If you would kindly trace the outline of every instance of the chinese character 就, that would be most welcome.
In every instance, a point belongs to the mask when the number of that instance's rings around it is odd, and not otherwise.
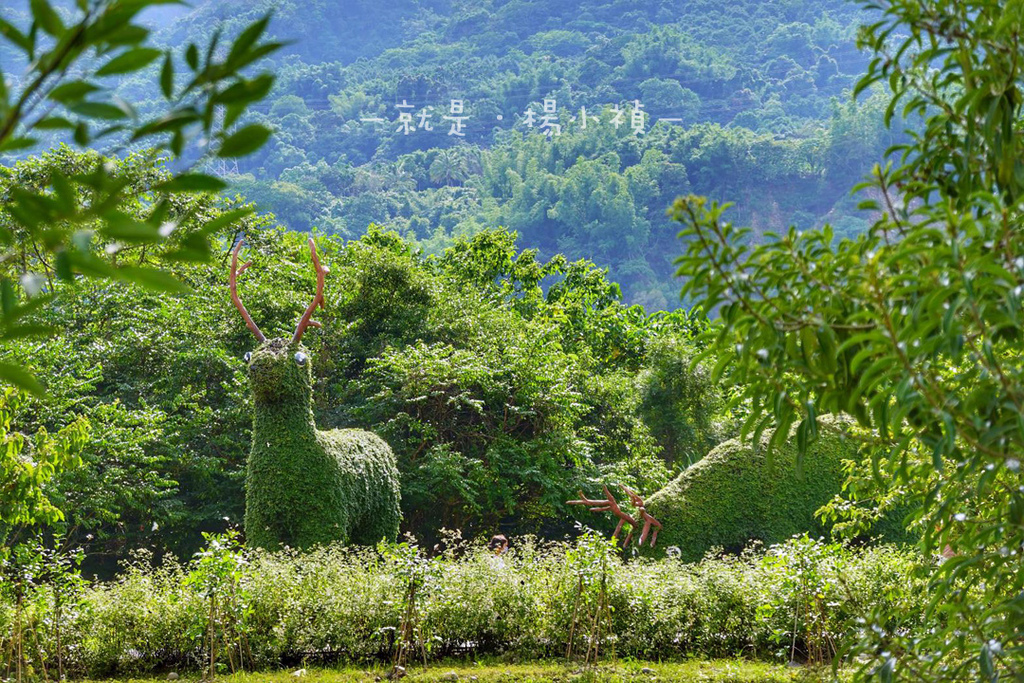
[[[402,103],[396,106],[400,111],[398,120],[399,126],[395,132],[401,132],[405,135],[408,135],[415,131],[413,115],[411,111],[404,111],[413,109],[413,105],[408,104],[404,98]]]
[[[417,129],[431,132],[434,128],[431,122],[432,113],[434,108],[433,106],[427,106],[420,110],[418,114],[418,122]]]

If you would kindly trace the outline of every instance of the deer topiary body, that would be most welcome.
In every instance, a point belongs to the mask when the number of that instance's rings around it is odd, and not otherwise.
[[[230,279],[231,299],[261,345],[246,356],[255,409],[250,457],[247,462],[245,528],[248,544],[273,550],[285,546],[302,549],[331,542],[370,544],[397,537],[400,519],[399,475],[395,456],[387,443],[373,433],[357,429],[317,430],[312,410],[312,375],[307,351],[300,342],[306,327],[320,325],[312,321],[313,311],[323,304],[324,277],[328,271],[320,265],[313,240],[308,240],[318,280],[316,297],[303,315],[292,338],[265,339],[237,296],[237,278],[250,264],[237,268],[240,241],[233,252]]]
[[[654,549],[660,530],[663,547],[675,547],[683,561],[698,561],[715,546],[733,552],[755,540],[774,545],[802,532],[822,537],[831,534],[831,525],[818,517],[816,511],[842,492],[847,475],[845,463],[858,458],[858,442],[846,435],[852,424],[851,418],[827,414],[818,418],[819,435],[803,457],[802,468],[797,469],[797,446],[792,435],[768,456],[771,433],[764,434],[759,445],[738,439],[723,442],[645,501],[634,492],[622,486],[639,515],[635,518],[620,508],[610,490],[605,486],[605,499],[588,499],[583,496],[568,503],[588,506],[592,511],[613,513],[620,520],[613,536],[617,537],[625,526],[629,528],[624,545],[628,545],[634,530],[640,530],[639,546],[650,536],[648,555],[661,554]],[[889,542],[913,541],[901,522],[907,511],[899,508],[876,522],[868,532],[873,536],[879,535]]]

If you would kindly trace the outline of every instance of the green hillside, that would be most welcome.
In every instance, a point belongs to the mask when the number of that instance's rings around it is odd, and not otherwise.
[[[868,16],[854,5],[830,0],[717,3],[707,2],[423,1],[321,2],[204,2],[157,34],[168,45],[222,28],[229,35],[272,8],[274,36],[294,41],[273,59],[279,83],[253,116],[278,128],[271,145],[243,162],[213,165],[212,170],[233,178],[235,188],[295,230],[319,229],[355,239],[373,222],[394,229],[436,254],[456,236],[500,226],[517,231],[526,247],[594,260],[622,284],[626,300],[659,309],[679,306],[671,255],[678,253],[676,230],[663,213],[674,197],[691,192],[739,202],[737,216],[761,231],[830,220],[841,235],[861,231],[868,217],[856,212],[847,192],[893,141],[872,101],[856,108],[848,92],[867,60],[855,47],[855,30]],[[136,101],[145,100],[149,80],[141,77],[120,87]],[[463,102],[462,135],[451,135],[451,100]],[[562,133],[542,126],[546,98]],[[632,128],[635,102],[643,107],[642,133]],[[413,120],[409,131],[400,122],[403,111]]]

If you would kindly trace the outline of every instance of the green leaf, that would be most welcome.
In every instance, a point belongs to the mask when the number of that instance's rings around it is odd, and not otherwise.
[[[244,79],[235,83],[217,95],[215,99],[218,104],[232,104],[240,102],[250,102],[257,101],[263,98],[270,92],[275,80],[274,76],[270,74],[262,74],[252,79]]]
[[[10,326],[0,332],[0,340],[8,340],[30,338],[43,338],[51,336],[55,333],[55,328],[46,325],[32,324],[26,325]]]
[[[233,68],[233,64],[241,60],[245,54],[258,40],[265,30],[270,20],[270,15],[267,14],[257,21],[248,26],[236,39],[233,44],[225,63],[228,68]]]
[[[90,135],[88,125],[83,122],[79,122],[76,127],[73,136],[74,141],[80,146],[85,146],[89,144],[90,140]]]
[[[107,137],[126,130],[126,126],[121,124],[110,126],[101,130],[94,136],[94,140],[98,140],[104,137]]]
[[[5,318],[11,315],[16,308],[18,300],[18,295],[9,279],[4,278],[0,280],[0,309],[3,313]]]
[[[160,79],[161,89],[166,99],[171,99],[173,95],[174,79],[174,68],[172,56],[169,51],[165,57],[164,63],[161,72]]]
[[[223,123],[225,128],[232,126],[245,111],[248,105],[265,98],[271,89],[275,80],[271,74],[264,74],[252,80],[242,80],[232,85],[217,96],[215,101],[227,105]]]
[[[271,130],[261,124],[251,124],[241,129],[225,139],[218,152],[218,156],[225,158],[241,157],[253,153],[265,144],[271,134]]]
[[[167,261],[176,262],[185,262],[198,263],[208,261],[210,256],[210,246],[207,240],[201,234],[193,234],[186,237],[182,242],[180,248],[163,254],[163,259]]]
[[[199,116],[196,112],[186,109],[147,123],[136,129],[131,140],[137,140],[150,135],[173,131],[177,132],[189,124],[198,120]]]
[[[230,226],[242,219],[255,213],[255,210],[251,208],[244,208],[225,212],[220,215],[203,226],[202,232],[207,235],[211,235],[215,234],[221,230]]]
[[[32,42],[29,37],[20,31],[6,20],[0,17],[0,35],[23,50],[27,53],[33,50]]]
[[[227,183],[216,177],[203,174],[184,174],[164,183],[157,185],[154,189],[159,192],[171,193],[184,192],[220,192],[228,187]]]
[[[230,65],[234,71],[239,70],[260,59],[281,49],[287,43],[281,42],[270,42],[259,46],[249,52]]]
[[[46,392],[42,385],[28,372],[20,366],[10,363],[4,362],[0,364],[0,381],[8,383],[35,395],[40,397],[44,396]]]
[[[88,95],[99,90],[98,86],[83,80],[76,80],[64,83],[54,88],[49,95],[49,98],[66,105],[75,102],[80,101]]]
[[[55,171],[51,173],[51,183],[54,188],[54,193],[58,200],[63,213],[68,217],[74,216],[78,208],[77,194],[68,179],[61,173]]]
[[[129,114],[125,110],[118,106],[109,103],[85,101],[67,107],[72,111],[86,117],[107,120],[116,120],[128,118]]]
[[[58,38],[64,33],[65,29],[62,21],[60,17],[47,0],[30,0],[30,5],[33,17],[37,25],[44,31],[50,35]]]
[[[186,62],[193,71],[197,70],[199,65],[199,54],[197,46],[194,44],[190,44],[187,48],[185,58],[186,58]]]
[[[135,283],[147,289],[155,291],[173,293],[187,293],[191,291],[189,287],[168,273],[159,269],[131,266],[126,266],[117,269],[118,276],[123,280]]]
[[[0,152],[4,152],[19,151],[31,148],[37,143],[37,140],[33,138],[19,137],[12,137],[0,143]]]
[[[137,71],[149,65],[163,54],[161,50],[154,48],[136,48],[127,51],[111,60],[97,71],[95,75],[102,76],[121,74]]]
[[[136,221],[123,216],[109,218],[107,224],[98,231],[107,238],[123,242],[138,244],[147,244],[159,242],[163,239],[157,227],[144,222]]]
[[[53,293],[39,294],[31,298],[21,305],[17,305],[10,309],[5,309],[4,314],[4,323],[11,324],[24,317],[40,309],[51,302],[53,298]]]
[[[142,43],[149,37],[150,31],[144,27],[133,25],[127,25],[104,36],[104,40],[111,45],[138,45]]]
[[[32,128],[44,130],[57,130],[62,129],[71,130],[75,129],[76,124],[63,117],[57,116],[49,116],[35,123]]]
[[[170,145],[171,150],[174,155],[178,157],[182,155],[185,143],[185,138],[183,133],[180,129],[174,131]]]

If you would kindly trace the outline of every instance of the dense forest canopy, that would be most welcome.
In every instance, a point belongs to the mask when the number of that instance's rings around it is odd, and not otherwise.
[[[319,235],[320,254],[330,268],[322,330],[304,338],[312,356],[317,422],[327,427],[363,426],[386,438],[398,456],[402,477],[403,529],[429,540],[444,526],[479,534],[499,529],[563,534],[582,512],[564,504],[577,490],[609,477],[650,492],[730,433],[732,420],[705,367],[689,368],[697,334],[708,324],[700,313],[650,313],[621,303],[620,289],[589,261],[539,260],[535,251],[518,249],[516,234],[496,229],[458,240],[440,256],[426,256],[395,234],[375,228],[357,242]],[[173,272],[193,293],[173,296],[123,284],[81,282],[74,286],[55,283],[58,303],[37,318],[59,334],[6,347],[0,358],[28,366],[47,387],[48,396],[24,401],[14,416],[21,429],[55,431],[84,415],[92,426],[83,448],[83,465],[56,479],[50,491],[68,517],[59,527],[90,550],[90,568],[109,567],[139,546],[188,557],[202,540],[197,532],[226,529],[241,521],[252,409],[244,358],[256,345],[227,296],[228,246],[243,235],[252,248],[253,265],[240,290],[254,318],[270,337],[289,332],[314,291],[313,272],[303,263],[304,239],[260,215],[215,236],[223,249],[211,264],[176,266]],[[83,167],[98,157],[62,149],[0,172],[0,189]],[[173,207],[185,231],[234,209],[233,202],[199,195]],[[115,173],[140,190],[168,177],[160,167],[133,156],[117,164]],[[153,253],[136,246],[120,252],[121,260],[156,263]],[[145,208],[137,195],[120,207],[139,216]]]
[[[621,284],[627,301],[658,310],[680,306],[671,263],[677,229],[664,213],[673,198],[686,191],[738,203],[738,216],[762,232],[794,224],[807,228],[830,220],[839,235],[855,235],[869,225],[848,192],[898,136],[881,125],[881,103],[871,98],[853,105],[848,92],[867,62],[853,42],[865,12],[851,3],[830,0],[720,3],[609,0],[601,3],[400,1],[383,8],[373,2],[199,2],[188,12],[158,8],[148,15],[158,43],[174,46],[221,29],[230,34],[272,9],[271,34],[290,43],[267,63],[279,78],[269,98],[254,106],[250,118],[274,127],[277,134],[262,151],[245,159],[211,164],[209,169],[232,180],[235,189],[295,231],[318,230],[358,238],[372,222],[396,231],[431,253],[440,253],[454,238],[501,225],[518,233],[525,247],[539,249],[542,257],[590,258]],[[145,112],[153,100],[152,76],[142,73],[119,83],[119,94]],[[546,99],[557,107],[561,136],[548,139],[540,129]],[[450,135],[450,101],[463,101],[465,137]],[[631,112],[638,101],[644,109],[643,134],[633,132]],[[404,134],[398,121],[403,112],[414,116],[412,133]],[[432,131],[421,126],[420,113],[430,107]],[[531,130],[526,123],[531,108],[538,122]],[[624,114],[620,125],[614,125],[616,106]]]
[[[210,680],[221,669],[394,654],[392,681],[409,653],[516,653],[568,658],[583,638],[588,666],[618,640],[629,657],[748,656],[834,664],[858,680],[1020,679],[1024,540],[1021,202],[1024,192],[1021,44],[1024,4],[980,0],[863,0],[866,14],[826,3],[657,4],[405,3],[389,25],[370,4],[275,5],[209,1],[186,9],[155,0],[29,0],[0,19],[0,383],[0,664],[17,676],[111,675],[201,664]],[[853,24],[868,62],[845,60]],[[872,162],[855,211],[847,190]],[[673,310],[678,286],[694,308]],[[296,30],[319,39],[278,43]],[[307,617],[350,614],[353,604],[366,619]],[[503,618],[510,595],[523,609]],[[259,213],[244,195],[281,214]]]
[[[852,44],[857,10],[843,3],[740,3],[721,9],[698,3],[513,3],[398,3],[390,25],[370,3],[199,3],[192,8],[151,6],[142,17],[158,45],[180,45],[240,33],[274,4],[269,38],[295,39],[259,62],[276,73],[278,85],[240,120],[276,129],[268,145],[252,154],[203,159],[204,168],[229,181],[241,200],[182,193],[167,198],[162,220],[174,222],[168,245],[187,245],[199,234],[213,238],[214,262],[171,269],[192,293],[176,298],[135,286],[60,283],[61,264],[24,243],[18,261],[40,271],[60,303],[39,319],[60,335],[4,350],[7,361],[27,366],[48,387],[49,399],[22,401],[16,415],[28,430],[57,430],[84,414],[93,424],[83,451],[84,466],[54,481],[74,542],[90,537],[94,557],[120,558],[141,544],[188,555],[199,541],[195,529],[218,530],[240,520],[250,410],[240,360],[250,345],[223,293],[226,247],[244,233],[266,267],[253,307],[272,325],[290,318],[309,294],[309,275],[294,272],[303,240],[272,225],[331,236],[320,247],[335,269],[328,283],[326,326],[313,344],[318,420],[326,426],[363,426],[381,431],[400,457],[406,530],[429,536],[442,526],[473,530],[505,527],[562,533],[574,513],[564,502],[577,488],[609,477],[650,492],[734,432],[737,417],[707,380],[707,367],[690,365],[703,314],[652,314],[680,303],[673,278],[678,226],[665,212],[675,197],[689,191],[740,199],[740,211],[761,230],[833,219],[840,234],[854,234],[868,223],[853,214],[847,188],[895,137],[881,122],[882,99],[853,103],[848,92],[864,63]],[[141,141],[136,152],[106,166],[125,194],[116,206],[117,222],[154,220],[152,190],[171,178]],[[23,187],[46,194],[51,176],[75,177],[100,158],[61,147],[3,170],[0,189],[12,196]],[[454,99],[466,102],[465,137],[449,135],[447,123],[405,134],[391,125],[363,124],[367,115],[393,120],[399,101],[419,111]],[[175,78],[155,63],[135,74],[106,81],[143,116],[157,111]],[[156,267],[165,251],[121,242],[119,225],[101,241],[119,263]],[[542,112],[554,100],[561,114],[559,135],[525,129],[526,111]],[[249,199],[275,212],[237,221]],[[0,218],[12,230],[23,214],[13,210]],[[10,15],[30,21],[26,2]],[[641,101],[647,117],[629,116]],[[615,107],[627,113],[615,126]],[[223,225],[208,235],[204,223]]]

